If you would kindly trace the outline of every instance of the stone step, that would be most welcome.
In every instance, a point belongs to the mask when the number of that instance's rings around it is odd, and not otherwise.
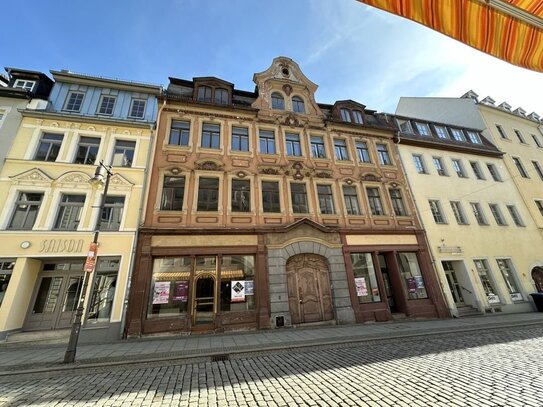
[[[39,343],[44,344],[63,343],[67,343],[69,339],[70,335],[71,329],[60,329],[58,330],[35,331],[21,332],[9,333],[6,339],[6,343]]]
[[[459,318],[460,317],[480,316],[481,316],[482,312],[475,308],[470,306],[465,306],[463,307],[458,307],[457,309]]]

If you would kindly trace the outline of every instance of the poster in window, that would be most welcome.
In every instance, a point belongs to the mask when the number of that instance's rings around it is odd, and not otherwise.
[[[155,282],[153,294],[153,304],[166,304],[169,302],[170,288],[170,283],[169,281],[167,282]]]
[[[367,296],[368,294],[367,286],[366,285],[366,281],[364,277],[357,277],[359,278],[355,278],[355,284],[356,288],[357,296]]]
[[[414,277],[408,277],[410,278],[406,278],[406,281],[409,294],[410,293],[416,293],[417,289],[417,285],[416,281]]]
[[[188,281],[175,281],[174,284],[174,290],[172,300],[174,301],[187,302],[188,300]]]
[[[415,276],[416,287],[417,289],[421,289],[425,288],[424,281],[422,277],[423,276]]]
[[[231,286],[231,302],[244,302],[246,293],[245,290],[245,281],[232,281]]]
[[[254,281],[250,280],[246,280],[248,281],[245,281],[245,296],[254,295]]]

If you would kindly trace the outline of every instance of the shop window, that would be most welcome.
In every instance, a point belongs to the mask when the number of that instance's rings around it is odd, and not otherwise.
[[[292,103],[293,111],[297,113],[305,113],[305,107],[304,102],[302,98],[298,96],[294,96],[292,99]]]
[[[101,213],[101,220],[100,231],[119,231],[121,223],[124,209],[125,197],[121,196],[108,196],[105,200],[103,209]]]
[[[311,149],[312,157],[315,158],[326,158],[326,151],[324,141],[322,136],[311,136],[310,139],[311,145]]]
[[[478,274],[489,304],[495,304],[500,303],[500,299],[494,286],[494,283],[491,279],[488,264],[485,259],[478,259],[474,261]]]
[[[283,96],[279,93],[275,92],[271,94],[272,105],[272,109],[279,110],[284,110],[285,108],[285,104]]]
[[[33,227],[37,217],[38,212],[40,208],[43,197],[43,193],[33,193],[21,192],[15,204],[15,209],[10,222],[8,229],[19,230],[31,230]]]
[[[93,165],[95,164],[100,144],[100,138],[90,137],[81,137],[79,141],[78,146],[77,153],[74,162],[76,164],[82,164]]]
[[[15,259],[0,259],[0,305],[1,307],[6,292],[10,281],[13,268],[15,264]]]
[[[242,180],[232,179],[231,202],[231,208],[232,212],[251,212],[250,186],[250,180]]]
[[[81,213],[82,213],[86,197],[85,195],[70,195],[64,194],[60,202],[57,216],[54,227],[54,230],[77,230],[81,219]]]
[[[279,182],[273,181],[262,181],[262,205],[264,213],[277,213],[281,212],[280,201]]]
[[[182,257],[155,258],[153,262],[153,270],[150,293],[148,303],[147,318],[174,317],[186,314],[188,309],[189,285],[190,275],[192,268],[192,259],[188,256]]]
[[[175,211],[181,211],[183,206],[185,183],[185,177],[179,177],[165,176],[163,183],[162,196],[161,201],[160,210]]]
[[[120,262],[120,258],[99,258],[96,266],[94,284],[90,302],[87,322],[93,323],[108,322],[111,316],[112,308],[115,296],[116,286]]]
[[[358,141],[357,143],[356,141],[356,149],[357,155],[359,162],[364,163],[370,163],[371,161],[368,148],[367,143],[362,141]]]
[[[202,129],[201,148],[217,149],[221,148],[220,147],[220,125],[207,123],[204,123]]]
[[[291,197],[292,209],[293,213],[309,213],[308,206],[308,202],[307,198],[306,185],[301,183],[290,183],[291,193]]]
[[[259,130],[259,136],[260,154],[276,154],[275,137],[275,133],[270,130]]]
[[[172,120],[169,137],[169,145],[185,146],[189,146],[190,126],[190,122],[177,120]]]
[[[396,188],[390,188],[389,191],[390,196],[392,204],[392,207],[396,216],[407,216],[407,212],[405,207],[400,189]]]
[[[232,127],[231,150],[234,151],[243,151],[245,152],[249,151],[249,142],[248,129],[244,127]]]
[[[400,271],[402,277],[401,280],[407,295],[408,299],[421,299],[428,298],[424,280],[422,276],[417,258],[416,253],[406,252],[397,253],[397,259]]]
[[[343,187],[344,203],[345,201],[346,213],[349,215],[360,215],[361,213],[357,192],[356,187],[354,186],[348,186],[344,185]]]
[[[342,161],[349,160],[349,156],[348,154],[346,140],[344,139],[334,139],[334,147],[335,151],[336,159]]]
[[[353,269],[354,279],[357,296],[359,303],[366,303],[381,302],[381,296],[377,281],[375,269],[372,258],[370,253],[352,253],[351,258]]]
[[[254,256],[248,255],[229,255],[222,256],[220,276],[221,281],[220,288],[220,308],[221,312],[238,312],[255,310],[256,306],[255,297],[255,286],[254,282],[255,278],[255,260]]]
[[[331,185],[317,185],[317,191],[319,203],[321,214],[335,214],[334,204],[333,199],[332,189]]]
[[[301,151],[301,147],[300,138],[299,134],[287,133],[286,132],[285,140],[286,148],[286,152],[287,156],[300,156],[302,155]]]
[[[40,161],[46,161],[53,162],[57,160],[58,154],[60,150],[63,139],[63,135],[61,134],[44,133],[41,138],[36,155],[34,159]]]
[[[219,178],[203,178],[203,177],[199,179],[198,197],[197,208],[198,211],[218,211],[219,184]]]
[[[384,211],[379,191],[379,189],[375,187],[366,188],[369,204],[371,211],[372,215],[385,215],[385,211]]]
[[[112,166],[119,167],[132,167],[135,152],[136,142],[134,141],[116,140],[113,158],[112,162]]]

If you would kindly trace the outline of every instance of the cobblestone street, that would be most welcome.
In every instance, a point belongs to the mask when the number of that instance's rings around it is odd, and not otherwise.
[[[234,406],[350,405],[377,406],[543,406],[543,327],[528,327],[388,340],[315,350],[310,352],[281,352],[208,363],[134,366],[127,366],[34,375],[3,377],[0,386],[0,405],[15,406],[37,405],[48,406],[87,405],[136,406],[147,405]]]

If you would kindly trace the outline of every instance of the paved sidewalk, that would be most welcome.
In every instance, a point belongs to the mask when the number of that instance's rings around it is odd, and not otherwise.
[[[62,364],[66,344],[44,345],[0,344],[0,376],[8,376],[17,373],[41,372],[68,369],[167,361],[192,362],[203,359],[208,362],[211,357],[224,357],[224,355],[245,354],[294,349],[306,349],[369,341],[438,334],[479,330],[498,329],[504,327],[543,325],[543,313],[525,313],[482,316],[459,319],[413,321],[317,327],[309,328],[296,328],[259,331],[183,336],[170,336],[135,339],[102,344],[85,344],[78,347],[76,364],[68,365]]]

